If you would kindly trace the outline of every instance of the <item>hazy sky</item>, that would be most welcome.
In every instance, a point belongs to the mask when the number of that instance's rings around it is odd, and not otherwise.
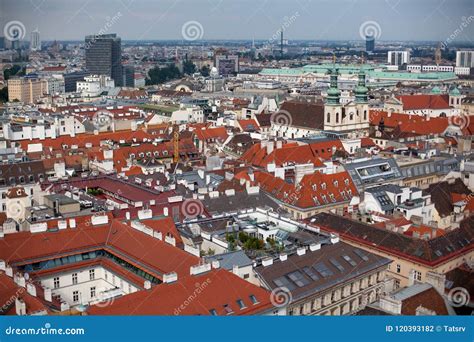
[[[86,34],[95,34],[102,29],[109,33],[116,33],[124,39],[179,39],[183,37],[182,29],[184,24],[191,21],[198,22],[202,28],[194,23],[203,39],[270,39],[286,21],[285,37],[291,39],[342,40],[360,39],[360,26],[366,22],[377,30],[380,40],[427,40],[446,41],[452,34],[459,41],[474,41],[474,0],[0,0],[0,14],[2,32],[6,24],[14,20],[20,21],[26,27],[26,40],[33,29],[38,28],[43,40],[82,40]]]

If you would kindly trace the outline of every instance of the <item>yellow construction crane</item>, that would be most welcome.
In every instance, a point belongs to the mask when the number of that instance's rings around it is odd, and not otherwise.
[[[177,164],[179,161],[180,160],[179,155],[179,126],[176,124],[174,124],[173,127],[173,152],[174,150],[173,162]]]

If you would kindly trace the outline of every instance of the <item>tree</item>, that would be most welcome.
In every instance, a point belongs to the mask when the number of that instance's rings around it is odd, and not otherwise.
[[[3,73],[5,82],[6,81],[11,77],[16,75],[20,76],[23,72],[20,72],[22,69],[20,65],[14,65],[10,68],[5,69]]]
[[[193,74],[196,70],[196,65],[192,62],[188,60],[185,60],[183,63],[183,73],[187,75],[189,75]]]
[[[169,65],[168,67],[162,68],[156,67],[150,70],[148,74],[149,77],[145,80],[147,85],[161,84],[166,82],[170,80],[176,79],[181,77],[181,74],[178,68],[174,65]]]
[[[208,77],[210,74],[210,67],[208,65],[204,65],[200,70],[201,75],[204,77]]]
[[[3,103],[8,102],[8,87],[3,87],[5,88],[0,89],[0,103]]]

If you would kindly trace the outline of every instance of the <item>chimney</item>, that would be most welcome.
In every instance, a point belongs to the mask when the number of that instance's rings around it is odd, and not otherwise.
[[[176,272],[170,272],[172,273],[164,274],[163,277],[163,283],[172,283],[177,281],[178,280],[178,276]]]
[[[274,146],[274,142],[272,141],[268,141],[266,148],[267,152],[267,155],[271,154],[273,152]]]
[[[283,142],[280,140],[279,139],[276,143],[276,147],[277,149],[281,149],[282,147]]]
[[[239,272],[239,267],[238,265],[234,265],[232,271],[232,273],[236,274],[237,276]]]
[[[190,267],[190,274],[192,275],[196,275],[201,274],[207,272],[211,270],[211,264],[209,263],[203,263],[205,264],[201,264],[193,266]]]
[[[45,287],[43,288],[44,292],[44,297],[45,301],[50,302],[52,302],[52,290],[49,288]]]
[[[20,273],[16,273],[14,277],[14,281],[18,286],[22,287],[26,287],[26,281],[25,277],[21,274]]]
[[[6,267],[6,262],[4,260],[0,260],[0,271],[5,271]]]
[[[220,268],[220,262],[217,260],[213,260],[212,263],[212,268],[216,269]]]
[[[255,182],[255,176],[253,170],[250,169],[248,172],[249,177],[251,181],[251,182]]]
[[[288,257],[287,254],[280,254],[279,258],[282,262],[287,260]]]
[[[62,220],[58,221],[58,229],[60,230],[67,229],[67,220]]]
[[[391,231],[395,231],[396,230],[396,226],[395,223],[391,222],[386,222],[385,226],[387,230]]]
[[[416,308],[416,312],[415,315],[418,316],[427,316],[436,315],[436,312],[432,310],[426,308],[421,305]]]
[[[299,247],[301,248],[297,248],[297,255],[300,256],[305,255],[306,253],[306,247]]]
[[[36,297],[37,295],[36,288],[34,284],[30,283],[28,283],[27,286],[27,292],[32,296]]]
[[[388,296],[387,296],[380,298],[380,308],[385,311],[398,315],[402,314],[401,313],[402,304],[401,300],[397,300],[392,297]]]
[[[267,267],[267,266],[271,266],[273,263],[273,258],[271,257],[269,257],[262,260],[262,266]]]
[[[76,228],[76,220],[74,218],[70,218],[72,219],[69,219],[69,224],[70,228]]]
[[[434,288],[438,290],[439,293],[444,293],[444,289],[445,287],[444,285],[446,280],[446,276],[443,274],[437,273],[432,271],[428,271],[425,278],[425,282],[431,284]]]
[[[22,316],[27,314],[26,309],[26,304],[23,299],[17,297],[16,299],[15,297],[15,303],[16,315],[21,316]]]
[[[145,280],[144,282],[144,286],[145,290],[147,290],[151,289],[151,282],[149,280]]]
[[[60,310],[63,312],[64,311],[70,310],[69,309],[70,307],[68,303],[64,302],[61,302]]]
[[[319,243],[312,243],[309,247],[310,251],[314,251],[322,249],[321,248],[321,244]]]
[[[331,244],[335,244],[339,242],[339,235],[331,233],[330,236],[330,240]]]

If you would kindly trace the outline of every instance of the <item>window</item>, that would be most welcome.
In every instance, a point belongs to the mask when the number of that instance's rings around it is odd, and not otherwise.
[[[251,301],[254,305],[259,303],[259,302],[255,296],[256,295],[250,295],[249,297]]]
[[[94,280],[95,278],[95,271],[96,270],[93,269],[89,270],[89,272],[90,280]]]
[[[217,311],[214,309],[210,309],[209,311],[211,315],[216,316],[217,316]]]
[[[96,287],[91,287],[90,290],[90,296],[91,298],[95,298],[96,296]]]
[[[243,277],[244,279],[248,279],[250,276],[250,274],[248,273],[246,274],[244,274]]]
[[[60,282],[59,277],[55,277],[53,280],[55,290],[56,289],[60,287]]]
[[[79,291],[73,291],[73,302],[78,302],[79,300]]]
[[[246,308],[246,306],[244,302],[240,299],[239,300],[238,298],[237,303],[239,306],[239,307],[241,310]]]
[[[421,281],[421,272],[415,270],[413,274],[414,280]]]
[[[77,284],[78,282],[78,277],[77,273],[73,273],[72,276],[72,284]]]
[[[401,271],[401,266],[402,265],[398,264],[397,263],[396,268],[397,273],[400,273]]]

